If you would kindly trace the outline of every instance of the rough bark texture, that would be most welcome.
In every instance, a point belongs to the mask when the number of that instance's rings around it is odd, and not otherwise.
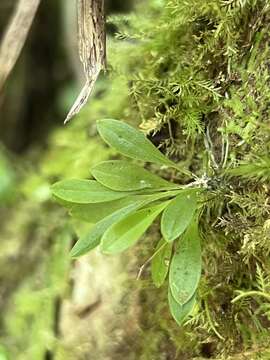
[[[80,111],[87,102],[89,97],[91,94],[101,70],[105,70],[106,66],[106,41],[105,18],[105,13],[104,0],[95,1],[87,0],[77,0],[78,18],[78,46],[80,59],[83,66],[85,77],[86,79],[85,84],[79,95],[68,114],[65,120],[65,124],[73,117],[80,112]]]

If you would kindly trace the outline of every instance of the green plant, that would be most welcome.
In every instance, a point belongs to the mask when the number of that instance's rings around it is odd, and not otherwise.
[[[65,206],[69,209],[74,217],[93,223],[90,231],[80,238],[71,251],[72,258],[83,255],[99,245],[102,252],[106,254],[114,254],[119,253],[129,248],[136,243],[161,213],[161,231],[162,237],[151,259],[152,263],[151,270],[154,283],[158,288],[163,284],[169,272],[169,284],[168,295],[170,310],[177,323],[181,324],[193,308],[201,271],[201,253],[198,223],[202,190],[200,186],[200,181],[195,181],[185,186],[173,183],[153,174],[136,164],[122,160],[113,160],[100,163],[92,168],[91,172],[95,180],[81,180],[75,179],[60,181],[52,186],[53,195]],[[122,154],[133,159],[149,162],[168,167],[172,167],[188,175],[188,172],[180,168],[160,152],[142,133],[123,122],[107,119],[98,121],[97,126],[99,134],[107,144]]]

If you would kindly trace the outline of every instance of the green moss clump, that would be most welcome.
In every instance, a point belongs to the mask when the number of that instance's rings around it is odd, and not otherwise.
[[[117,71],[129,81],[130,106],[123,118],[139,125],[159,147],[176,161],[184,164],[199,177],[205,176],[208,182],[209,198],[205,204],[201,222],[204,258],[204,271],[199,292],[198,309],[173,346],[181,348],[179,358],[211,357],[216,358],[238,357],[242,354],[268,353],[269,341],[269,251],[269,141],[269,30],[269,4],[263,1],[209,1],[201,0],[196,2],[176,1],[152,1],[150,5],[141,5],[136,16],[118,18],[116,22],[120,29],[119,37],[126,45],[126,49],[134,48],[126,65],[121,62],[115,65]],[[153,336],[166,328],[157,345],[157,354],[168,336],[177,331],[170,321],[164,327],[164,314],[161,309],[156,316],[151,313],[147,323],[147,309],[143,313],[145,331],[138,341],[148,343]],[[150,300],[158,294],[147,289],[145,304],[160,310],[160,303]],[[177,177],[177,181],[184,183],[189,179]],[[137,45],[127,45],[128,41]],[[155,330],[148,332],[153,325]],[[176,177],[170,173],[168,177]]]

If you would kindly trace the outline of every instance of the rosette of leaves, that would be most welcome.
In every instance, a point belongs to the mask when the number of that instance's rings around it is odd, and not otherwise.
[[[98,246],[104,254],[114,254],[122,252],[135,244],[142,236],[156,219],[160,217],[160,226],[162,237],[153,253],[151,264],[151,271],[154,284],[158,287],[164,285],[167,276],[169,280],[168,299],[171,312],[177,323],[181,324],[192,310],[196,301],[196,293],[201,273],[201,252],[198,225],[198,216],[200,189],[195,187],[185,187],[168,181],[129,161],[121,160],[113,160],[99,163],[91,169],[93,180],[87,180],[73,179],[61,181],[52,186],[53,195],[60,203],[68,208],[72,216],[91,223],[89,231],[77,241],[71,252],[71,256],[75,258],[83,255]],[[141,132],[121,121],[106,119],[97,122],[97,129],[103,140],[110,146],[126,157],[178,169],[177,165],[160,152]]]

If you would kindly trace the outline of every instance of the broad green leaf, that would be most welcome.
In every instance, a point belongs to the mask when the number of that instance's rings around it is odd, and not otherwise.
[[[116,222],[120,221],[124,218],[131,213],[135,211],[144,205],[144,201],[139,201],[126,207],[116,211],[102,220],[95,224],[86,235],[80,238],[74,246],[71,251],[71,257],[77,257],[81,256],[85,254],[99,245],[104,232]]]
[[[127,249],[136,243],[139,239],[150,226],[158,215],[161,213],[168,204],[168,201],[163,203],[134,212],[136,213],[131,214],[115,224],[108,229],[102,237],[101,246],[102,251],[107,254],[113,254],[121,252]]]
[[[71,179],[58,182],[52,186],[52,191],[53,195],[65,201],[81,204],[94,203],[105,202],[113,200],[122,198],[130,194],[125,193],[113,191],[105,187],[94,180],[88,180]]]
[[[170,311],[174,319],[177,323],[178,325],[182,325],[185,320],[187,317],[192,311],[196,302],[196,294],[194,294],[192,298],[186,303],[182,305],[181,305],[177,302],[175,300],[171,293],[170,289],[169,288],[168,295],[168,300]]]
[[[97,121],[97,125],[98,131],[101,136],[105,142],[118,151],[122,154],[128,157],[139,160],[156,163],[160,165],[164,165],[171,166],[175,167],[176,165],[162,154],[142,133],[124,122],[111,119],[105,119]]]
[[[153,174],[141,167],[135,164],[133,164],[127,161],[116,160],[114,161],[106,161],[99,164],[92,168],[91,172],[95,179],[102,184],[107,187],[114,190],[119,191],[133,191],[147,189],[151,188],[156,189],[161,189],[176,188],[176,185],[171,183],[164,180],[158,176]]]
[[[94,224],[99,221],[116,211],[129,205],[134,203],[139,200],[144,200],[138,196],[128,196],[124,198],[107,202],[98,203],[92,204],[72,204],[70,212],[71,216],[77,219],[90,223]]]
[[[77,219],[88,222],[93,224],[101,220],[107,216],[118,210],[134,203],[138,201],[144,201],[144,204],[148,204],[157,200],[170,197],[179,192],[179,191],[173,191],[163,192],[146,195],[136,195],[128,196],[124,198],[108,202],[92,204],[78,204],[66,203],[65,206],[69,209],[72,216]]]
[[[153,281],[156,287],[158,287],[158,288],[162,286],[166,278],[169,268],[170,261],[171,257],[172,248],[172,244],[167,243],[163,238],[159,242],[155,251],[156,254],[152,260],[151,265],[151,272]]]
[[[163,198],[166,198],[175,194],[178,191],[172,191],[168,192],[150,195],[141,196],[135,197],[136,201],[127,206],[116,211],[110,214],[100,221],[93,226],[86,235],[79,239],[71,251],[71,257],[78,257],[97,247],[100,243],[102,236],[109,227],[115,223],[121,220],[131,213],[146,205]],[[169,203],[167,200],[167,204]]]
[[[181,305],[187,303],[193,296],[197,288],[200,279],[201,271],[201,253],[200,240],[197,222],[193,221],[183,236],[183,237],[179,239],[171,262],[169,276],[169,282],[172,294],[175,300]]]
[[[177,196],[171,202],[164,212],[162,216],[161,225],[161,230],[162,234],[166,241],[171,242],[180,236],[186,229],[192,220],[197,207],[197,200],[196,193],[193,189],[189,191],[185,190]]]
[[[61,205],[69,210],[70,214],[73,218],[94,224],[112,213],[133,203],[137,201],[147,199],[150,195],[131,195],[123,198],[105,202],[84,204],[73,203],[65,201],[57,197],[54,199]]]

